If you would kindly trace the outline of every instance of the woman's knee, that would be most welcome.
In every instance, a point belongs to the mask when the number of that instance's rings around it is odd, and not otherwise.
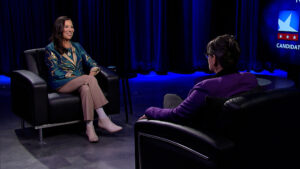
[[[163,104],[164,108],[174,108],[176,107],[183,101],[178,95],[174,94],[166,94],[164,97],[164,99]]]
[[[88,82],[88,77],[89,79],[88,75],[82,75],[77,78],[75,79],[81,79],[79,80],[83,83],[81,84],[87,84]]]
[[[79,76],[84,80],[84,84],[87,85],[87,84],[97,82],[97,80],[94,76],[86,75],[81,75],[83,76]]]
[[[164,95],[164,100],[167,99],[179,99],[180,97],[176,94],[172,94],[168,93]]]
[[[89,93],[90,91],[90,87],[89,86],[85,84],[86,85],[82,85],[79,90],[81,94]]]
[[[84,79],[88,79],[90,77],[87,75],[81,75],[80,77]]]
[[[97,78],[96,80],[95,76],[92,76],[88,75],[88,81],[91,83],[97,83]]]

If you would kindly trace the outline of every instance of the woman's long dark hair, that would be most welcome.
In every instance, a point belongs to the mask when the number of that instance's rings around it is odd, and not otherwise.
[[[64,25],[66,20],[72,20],[69,17],[65,16],[59,16],[54,23],[51,37],[50,38],[50,42],[51,40],[54,44],[54,48],[61,54],[65,53],[68,50],[63,47],[63,37]]]

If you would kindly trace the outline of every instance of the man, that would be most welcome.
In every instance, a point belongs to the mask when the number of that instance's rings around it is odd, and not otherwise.
[[[203,108],[205,104],[205,100],[207,96],[216,97],[222,97],[226,98],[234,95],[248,91],[257,87],[258,85],[257,81],[254,75],[247,72],[243,73],[239,73],[237,69],[238,59],[239,61],[240,50],[239,45],[235,39],[233,35],[223,35],[217,37],[209,42],[207,46],[207,54],[206,56],[208,60],[209,70],[216,74],[214,78],[207,79],[200,82],[195,85],[190,91],[187,98],[183,100],[178,96],[173,94],[169,94],[165,95],[164,100],[164,107],[166,108],[151,107],[146,110],[144,115],[138,119],[154,119],[175,122],[179,123],[190,120],[198,114],[201,113],[201,108]]]

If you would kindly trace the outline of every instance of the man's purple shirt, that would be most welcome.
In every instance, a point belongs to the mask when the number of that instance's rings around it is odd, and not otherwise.
[[[196,84],[190,91],[187,98],[178,106],[175,108],[170,109],[154,107],[150,107],[145,111],[145,115],[146,115],[148,119],[153,119],[169,121],[180,121],[187,118],[192,117],[193,113],[198,113],[201,108],[205,104],[205,100],[206,96],[217,97],[221,97],[226,98],[240,93],[245,92],[257,87],[258,85],[256,77],[250,73],[246,72],[244,73],[237,73],[229,74],[219,77],[204,80]]]

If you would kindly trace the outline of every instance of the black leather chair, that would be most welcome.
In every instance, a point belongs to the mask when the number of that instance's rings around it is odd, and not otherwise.
[[[300,92],[298,89],[279,89],[275,90],[253,93],[235,97],[228,100],[223,104],[221,111],[216,119],[218,125],[213,127],[200,128],[188,127],[188,126],[155,120],[141,120],[136,122],[135,127],[135,145],[136,169],[161,169],[165,168],[180,169],[192,169],[196,168],[203,169],[219,168],[226,169],[262,169],[270,168],[274,169],[291,168],[300,168],[298,157],[300,146],[298,136],[300,129],[300,116],[299,112]]]
[[[22,127],[24,127],[24,120],[34,127],[35,129],[39,129],[40,141],[43,142],[43,128],[51,127],[79,122],[83,120],[83,116],[80,98],[79,94],[74,93],[68,94],[63,94],[52,91],[51,92],[47,86],[47,68],[44,62],[45,52],[45,48],[26,50],[24,53],[26,61],[26,70],[17,70],[12,72],[11,79],[12,111],[22,119]],[[107,114],[116,114],[120,112],[120,101],[119,78],[115,73],[105,67],[101,67],[101,72],[96,77],[104,94],[107,98],[109,102],[104,108]]]

